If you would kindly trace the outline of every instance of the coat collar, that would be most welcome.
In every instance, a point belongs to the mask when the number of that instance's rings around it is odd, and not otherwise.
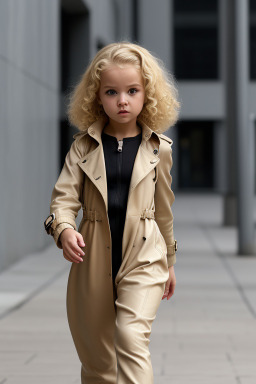
[[[108,120],[104,117],[94,122],[87,130],[87,134],[97,141],[99,145],[80,159],[78,164],[98,189],[104,200],[107,211],[108,209],[108,199],[106,167],[101,135],[104,127],[107,121]],[[159,155],[160,143],[160,139],[158,134],[147,126],[144,122],[140,124],[142,131],[142,140],[137,153],[134,164],[130,184],[127,204],[128,205],[130,197],[136,187],[156,166],[160,160]]]
[[[108,122],[108,118],[106,117],[102,117],[94,122],[87,130],[87,133],[93,138],[100,144],[102,144],[102,142],[101,135],[106,123]],[[142,140],[148,141],[153,136],[155,136],[160,144],[160,139],[159,134],[158,134],[145,124],[146,123],[141,122],[139,125],[141,126],[142,130]]]

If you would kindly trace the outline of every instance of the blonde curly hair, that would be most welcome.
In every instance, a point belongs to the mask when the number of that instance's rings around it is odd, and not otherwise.
[[[178,100],[178,91],[175,82],[174,76],[168,72],[164,65],[162,60],[154,56],[146,49],[136,44],[126,41],[122,41],[109,44],[99,50],[93,59],[89,64],[85,72],[78,83],[74,88],[69,95],[68,111],[67,112],[69,121],[81,131],[86,130],[92,123],[106,114],[102,106],[98,101],[97,96],[100,86],[101,76],[101,72],[113,65],[121,66],[134,64],[136,68],[141,70],[142,77],[144,82],[145,96],[145,103],[140,113],[137,118],[138,123],[143,122],[156,132],[161,133],[165,132],[169,127],[174,125],[178,119],[180,104]]]

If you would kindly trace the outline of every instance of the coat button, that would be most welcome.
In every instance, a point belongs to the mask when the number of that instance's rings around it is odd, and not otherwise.
[[[94,135],[95,133],[95,131],[93,130],[91,130],[91,134]]]
[[[158,149],[154,149],[153,152],[154,154],[158,154]]]
[[[84,159],[82,163],[84,163],[88,160],[86,158],[85,161]]]

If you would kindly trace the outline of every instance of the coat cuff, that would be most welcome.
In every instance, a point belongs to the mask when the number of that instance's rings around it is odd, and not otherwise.
[[[61,223],[63,224],[59,224],[54,232],[54,234],[53,236],[56,244],[58,248],[63,249],[62,244],[60,240],[60,236],[64,229],[69,228],[77,230],[71,224],[65,223]]]
[[[177,245],[177,240],[175,240],[173,244],[167,246],[167,259],[168,267],[169,267],[173,266],[176,262],[176,252],[178,248]]]
[[[58,248],[62,249],[62,246],[60,240],[59,242],[59,237],[62,231],[66,228],[72,228],[76,230],[77,229],[76,224],[76,223],[73,217],[69,216],[62,215],[57,213],[55,214],[56,213],[52,214],[46,219],[44,223],[46,232],[53,237]]]

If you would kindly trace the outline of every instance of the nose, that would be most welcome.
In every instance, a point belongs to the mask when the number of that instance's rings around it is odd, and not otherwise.
[[[118,105],[127,105],[127,101],[124,93],[120,93],[120,96],[118,101]]]

